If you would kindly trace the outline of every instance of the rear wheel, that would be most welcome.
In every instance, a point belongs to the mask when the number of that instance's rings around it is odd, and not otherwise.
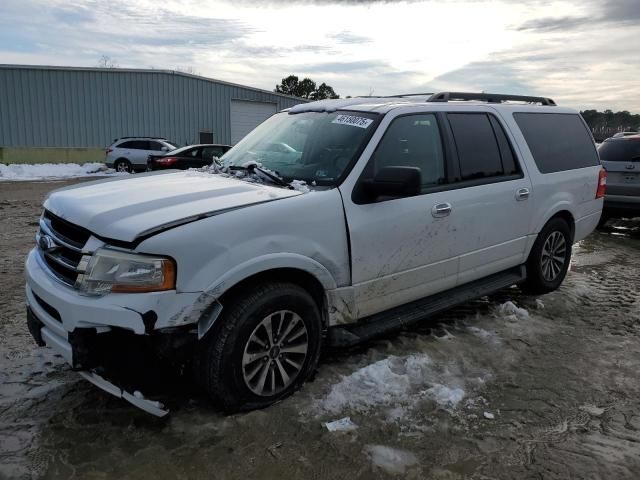
[[[521,286],[526,293],[537,294],[544,294],[555,290],[560,286],[566,275],[570,264],[572,239],[570,227],[564,219],[556,217],[550,220],[542,229],[532,249],[526,264],[527,279]]]
[[[277,283],[263,284],[234,296],[228,303],[213,329],[202,341],[198,357],[199,378],[204,388],[211,397],[227,411],[239,411],[265,407],[289,395],[298,389],[317,367],[321,344],[321,316],[315,301],[305,290],[295,284]]]
[[[131,163],[126,159],[118,159],[114,164],[114,169],[118,172],[125,172],[130,173],[133,171]]]

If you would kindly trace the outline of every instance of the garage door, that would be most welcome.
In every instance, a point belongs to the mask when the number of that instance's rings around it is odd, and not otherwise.
[[[231,122],[231,141],[234,145],[258,125],[271,116],[276,113],[276,104],[259,102],[231,100],[231,112],[230,116]]]

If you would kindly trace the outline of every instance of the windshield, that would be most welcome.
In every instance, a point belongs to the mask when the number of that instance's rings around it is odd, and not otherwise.
[[[309,112],[294,114],[284,112],[271,117],[255,129],[226,154],[221,158],[225,167],[240,166],[252,161],[258,162],[263,168],[273,171],[286,181],[303,180],[308,184],[325,185],[335,185],[365,146],[375,128],[377,114],[358,112]]]

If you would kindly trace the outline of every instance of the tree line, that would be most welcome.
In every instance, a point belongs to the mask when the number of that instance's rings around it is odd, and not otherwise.
[[[308,78],[305,78],[301,80],[296,75],[290,75],[287,77],[282,79],[281,83],[275,87],[275,92],[289,95],[305,99],[314,100],[335,99],[339,98],[332,87],[323,82],[318,86],[315,81]]]
[[[632,114],[628,111],[614,112],[608,109],[603,112],[592,110],[585,110],[580,112],[586,122],[590,128],[596,141],[600,142],[616,133],[626,131],[640,131],[640,114]]]

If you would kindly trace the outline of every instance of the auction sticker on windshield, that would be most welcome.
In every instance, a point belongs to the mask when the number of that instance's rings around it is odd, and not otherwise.
[[[353,126],[366,129],[374,121],[368,118],[351,115],[338,115],[331,123]]]

